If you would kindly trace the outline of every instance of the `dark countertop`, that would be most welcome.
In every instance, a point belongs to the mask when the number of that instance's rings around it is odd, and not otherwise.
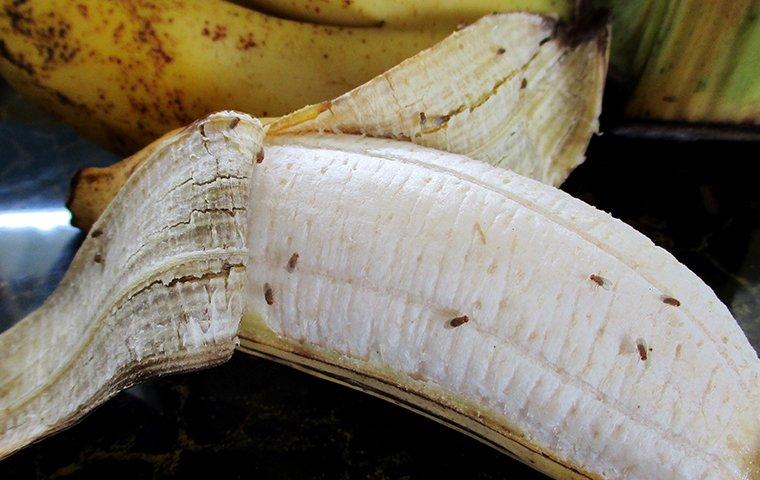
[[[229,363],[213,369],[154,380],[120,393],[73,428],[18,453],[0,463],[0,478],[138,479],[202,477],[215,478],[409,478],[465,478],[479,479],[544,478],[526,467],[461,434],[378,399],[312,377],[283,366],[237,353]],[[698,142],[628,139],[605,134],[592,140],[587,162],[574,172],[563,189],[633,225],[696,272],[730,308],[756,349],[760,349],[760,189],[758,185],[760,143]],[[83,166],[111,164],[117,158],[84,140],[31,107],[2,85],[0,89],[0,256],[0,331],[5,330],[39,305],[58,283],[83,236],[67,224],[68,216],[63,206],[72,174]]]

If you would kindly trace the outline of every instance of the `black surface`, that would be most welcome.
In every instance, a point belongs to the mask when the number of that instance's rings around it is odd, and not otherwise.
[[[210,370],[155,380],[120,394],[71,429],[0,461],[0,478],[140,479],[147,478],[387,478],[399,479],[454,478],[480,479],[543,478],[539,474],[461,434],[385,402],[266,361],[237,354],[228,364]],[[760,189],[757,185],[760,144],[744,142],[678,142],[603,136],[594,138],[585,164],[576,170],[563,189],[631,224],[672,253],[708,283],[731,310],[757,350],[760,344]],[[70,176],[82,166],[107,164],[116,158],[79,138],[4,90],[0,91],[0,225],[5,212],[63,208]],[[0,330],[5,329],[40,304],[58,282],[82,238],[74,228],[64,226],[42,231],[37,228],[0,228]]]

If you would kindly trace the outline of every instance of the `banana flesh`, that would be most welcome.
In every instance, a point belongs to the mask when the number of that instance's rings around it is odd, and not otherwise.
[[[228,360],[236,344],[236,332],[244,306],[247,216],[253,159],[261,153],[263,132],[259,122],[243,114],[219,113],[198,122],[160,143],[133,175],[89,233],[58,288],[41,307],[0,336],[0,459],[33,441],[71,425],[115,393],[150,376],[207,367]]]
[[[556,478],[758,478],[760,381],[760,361],[725,306],[693,273],[630,227],[552,187],[465,157],[395,140],[328,134],[265,137],[258,123],[243,115],[225,113],[177,133],[146,156],[90,233],[60,288],[42,308],[0,338],[0,401],[7,420],[0,434],[0,455],[6,455],[41,436],[63,428],[124,385],[156,373],[210,365],[229,356],[237,326],[242,349],[381,396],[462,430]],[[62,358],[56,346],[73,353]]]
[[[303,135],[267,138],[266,159],[255,174],[250,208],[247,312],[240,330],[242,348],[419,409],[515,456],[557,478],[758,478],[760,447],[760,361],[730,313],[705,284],[669,254],[630,227],[556,189],[467,158],[396,141],[341,135]]]
[[[449,27],[403,30],[383,28],[344,28],[301,23],[273,17],[220,0],[148,2],[136,0],[105,2],[98,0],[3,0],[0,18],[0,73],[11,85],[85,135],[103,145],[123,153],[131,153],[169,131],[217,110],[233,109],[264,117],[284,115],[305,105],[333,98],[368,80],[445,37],[452,31]]]
[[[469,27],[454,33],[433,47],[332,101],[310,106],[273,122],[268,129],[268,135],[312,132],[359,133],[375,137],[397,138],[455,153],[460,153],[556,186],[561,184],[573,169],[584,160],[584,153],[592,134],[597,131],[607,67],[608,35],[607,26],[603,24],[582,32],[573,32],[544,17],[515,13],[487,16]]]

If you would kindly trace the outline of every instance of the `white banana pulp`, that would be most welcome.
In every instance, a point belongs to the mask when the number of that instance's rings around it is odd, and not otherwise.
[[[290,347],[292,351],[378,378],[391,378],[400,389],[433,397],[452,410],[473,412],[474,421],[490,428],[499,424],[510,439],[583,475],[611,478],[755,478],[760,444],[760,366],[755,352],[725,306],[698,277],[631,227],[556,189],[467,158],[401,142],[346,135],[305,135],[267,139],[264,162],[254,171],[249,213],[248,315],[241,328],[241,340]]]

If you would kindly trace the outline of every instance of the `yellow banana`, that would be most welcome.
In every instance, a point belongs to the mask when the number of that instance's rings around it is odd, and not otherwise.
[[[79,0],[3,0],[0,18],[0,72],[8,82],[90,138],[119,152],[131,152],[170,130],[215,110],[235,109],[266,117],[282,115],[305,105],[336,97],[445,37],[451,29],[395,30],[380,27],[347,29],[282,20],[223,1],[168,0],[163,2]]]
[[[239,3],[288,18],[328,25],[357,26],[375,26],[382,25],[397,28],[404,28],[435,25],[446,25],[452,27],[462,23],[469,23],[487,14],[494,12],[525,11],[565,18],[569,17],[572,10],[573,0],[429,0],[425,1],[411,0],[324,0],[317,2],[309,0],[293,0],[285,2],[280,0],[238,0]]]
[[[596,0],[598,5],[612,9],[615,15],[612,46],[612,66],[615,71],[636,84],[626,112],[629,116],[637,118],[716,123],[760,124],[760,0],[680,0]]]

